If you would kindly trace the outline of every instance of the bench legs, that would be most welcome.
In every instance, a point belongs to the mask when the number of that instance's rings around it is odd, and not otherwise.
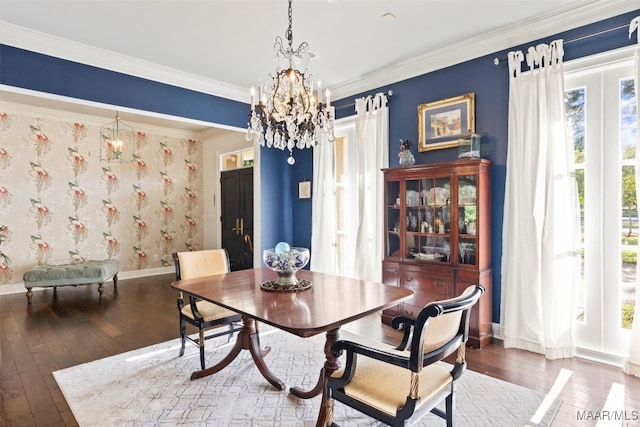
[[[26,295],[28,302],[29,305],[33,304],[32,303],[32,297],[33,295],[32,288],[27,288],[27,292]],[[99,294],[101,299],[104,289],[103,282],[99,283],[98,284],[98,288]],[[118,278],[116,273],[113,277],[113,279],[114,289],[117,290],[117,284]],[[57,287],[53,287],[55,294],[57,291]],[[72,285],[73,287],[78,286],[76,285]]]

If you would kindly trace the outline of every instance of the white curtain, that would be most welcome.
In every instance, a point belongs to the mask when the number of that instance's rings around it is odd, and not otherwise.
[[[326,142],[314,147],[314,180],[316,189],[313,193],[311,268],[316,271],[381,282],[383,250],[383,176],[381,169],[388,166],[388,112],[386,95],[380,94],[355,100],[357,116],[354,134],[349,134],[343,146],[342,156],[343,170],[341,177],[335,176],[336,160],[335,144]],[[339,203],[336,197],[336,186],[339,181],[341,188],[341,195]],[[341,236],[338,236],[338,215],[340,219]],[[340,255],[337,249],[339,237]]]
[[[335,187],[336,183],[335,170],[335,144],[326,140],[326,138],[314,147],[313,166],[314,188],[312,192],[312,231],[310,268],[314,271],[330,274],[339,274],[336,249],[336,194]]]
[[[503,233],[501,309],[501,330],[505,346],[519,348],[544,354],[548,358],[572,357],[575,352],[572,332],[574,292],[577,270],[576,255],[577,219],[578,215],[575,182],[569,171],[569,159],[573,158],[573,147],[566,131],[565,119],[562,39],[548,45],[544,44],[529,48],[526,55],[519,51],[508,54],[510,79],[509,94],[508,153],[507,157]],[[525,55],[529,72],[520,72]]]
[[[635,308],[631,335],[629,355],[624,366],[624,371],[628,374],[640,377],[640,304],[638,301],[640,298],[640,274],[636,273]],[[640,103],[640,30],[638,26],[640,23],[640,16],[632,19],[629,29],[629,38],[635,30],[636,31],[637,41],[636,49],[634,57],[635,69],[634,80],[635,78],[635,95],[636,103]],[[640,129],[638,129],[638,144],[636,148],[636,165],[635,169],[636,177],[636,192],[640,181]],[[640,126],[640,106],[637,105],[637,124]],[[637,198],[640,195],[636,194]]]
[[[383,208],[384,194],[384,177],[381,169],[388,166],[388,152],[389,146],[388,131],[389,125],[387,101],[386,94],[379,93],[374,96],[356,99],[355,104],[356,114],[356,150],[352,152],[354,156],[354,168],[347,168],[351,176],[349,181],[355,184],[353,196],[350,200],[355,209],[346,212],[355,212],[354,225],[355,234],[354,239],[354,250],[347,253],[353,258],[347,265],[353,265],[352,277],[380,282],[382,278],[383,240],[383,226],[384,212]]]

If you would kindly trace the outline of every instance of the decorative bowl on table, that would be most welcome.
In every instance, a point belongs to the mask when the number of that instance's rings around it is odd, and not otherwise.
[[[267,249],[263,251],[263,260],[266,266],[278,274],[278,279],[270,280],[262,283],[260,288],[270,291],[293,292],[308,289],[314,284],[310,281],[296,278],[296,272],[306,266],[309,261],[310,257],[309,249],[300,247],[290,247],[279,243],[275,248]]]

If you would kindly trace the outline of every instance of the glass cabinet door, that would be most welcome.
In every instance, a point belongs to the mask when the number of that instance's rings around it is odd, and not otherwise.
[[[386,184],[386,193],[385,197],[386,209],[386,252],[385,256],[389,257],[400,256],[400,238],[401,218],[400,214],[401,210],[400,189],[400,181],[388,181]]]
[[[450,262],[451,228],[450,195],[451,180],[449,177],[440,177],[411,180],[407,180],[406,187],[406,210],[407,232],[405,254],[405,258],[426,261]]]
[[[405,236],[405,243],[404,258],[409,259],[414,259],[419,251],[420,235],[421,224],[423,220],[422,216],[420,195],[421,191],[421,183],[419,179],[406,180],[405,203],[405,221],[406,225]]]
[[[458,233],[457,264],[476,266],[476,260],[477,240],[476,236],[477,220],[477,185],[478,177],[475,175],[458,176],[458,197],[457,206],[458,212],[457,219]]]

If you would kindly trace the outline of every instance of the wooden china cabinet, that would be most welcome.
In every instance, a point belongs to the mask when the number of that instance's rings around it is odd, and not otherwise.
[[[390,323],[393,317],[400,314],[415,317],[424,305],[435,300],[450,298],[459,294],[469,285],[479,283],[487,289],[471,313],[468,347],[481,348],[492,341],[492,291],[490,197],[490,162],[482,159],[465,159],[451,162],[384,169],[385,184],[385,255],[383,262],[383,280],[385,284],[406,287],[414,292],[414,298],[383,312],[383,322]]]

